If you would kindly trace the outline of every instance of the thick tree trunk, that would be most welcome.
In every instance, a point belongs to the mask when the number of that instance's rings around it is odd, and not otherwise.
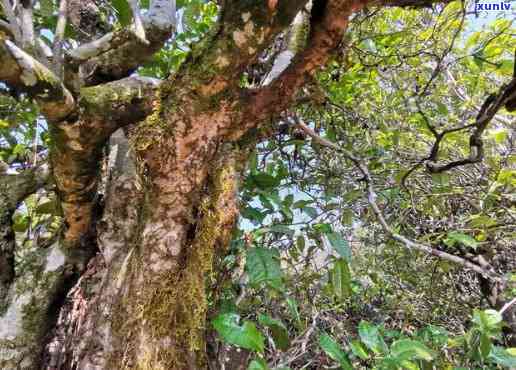
[[[53,338],[47,347],[46,369],[195,369],[205,367],[205,318],[207,307],[205,284],[212,274],[212,264],[214,253],[227,245],[237,216],[236,187],[245,154],[235,146],[225,144],[212,153],[212,161],[203,161],[204,177],[195,178],[172,172],[166,178],[152,179],[142,166],[142,162],[127,150],[128,145],[120,131],[112,138],[112,152],[110,159],[113,169],[106,186],[104,215],[98,226],[98,240],[100,252],[90,263],[87,270],[75,288],[69,293],[65,307],[62,311]],[[186,183],[195,183],[195,187],[185,187]],[[165,159],[167,152],[160,155]]]

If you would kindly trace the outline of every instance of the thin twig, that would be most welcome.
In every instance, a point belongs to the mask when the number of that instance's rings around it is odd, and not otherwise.
[[[514,304],[516,303],[516,298],[514,298],[509,302],[507,303],[500,309],[499,314],[501,315],[507,310]]]
[[[489,96],[481,107],[474,124],[475,129],[470,136],[469,142],[470,152],[469,157],[444,164],[435,163],[436,157],[427,162],[427,168],[432,173],[440,173],[448,170],[452,168],[468,164],[472,164],[480,162],[483,158],[484,154],[482,135],[490,122],[497,113],[505,104],[516,96],[516,77],[509,84],[502,86],[498,94]],[[440,141],[436,139],[437,149]],[[439,135],[444,136],[445,131]],[[473,127],[471,125],[464,128]]]
[[[328,140],[321,137],[312,129],[303,123],[296,116],[296,123],[298,127],[320,145],[331,148],[341,153],[355,165],[361,173],[366,184],[367,198],[369,204],[380,224],[389,237],[403,244],[406,248],[419,251],[453,262],[478,273],[494,281],[502,281],[505,279],[496,273],[485,269],[460,257],[435,249],[430,246],[413,241],[399,234],[391,228],[385,219],[381,210],[376,202],[377,196],[373,184],[371,176],[367,167],[359,158],[349,151]]]
[[[419,96],[425,96],[427,93],[433,81],[437,78],[439,74],[442,70],[446,69],[446,65],[444,69],[442,64],[447,55],[451,52],[459,35],[462,31],[464,26],[466,15],[466,11],[465,4],[463,2],[461,12],[461,18],[459,26],[456,30],[453,35],[450,43],[443,53],[438,59],[437,64],[430,78],[425,85],[422,90]]]

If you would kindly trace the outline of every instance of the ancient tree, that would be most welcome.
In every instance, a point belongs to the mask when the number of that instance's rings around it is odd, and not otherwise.
[[[175,33],[175,6],[172,0],[151,0],[147,12],[140,12],[137,1],[130,1],[133,22],[129,27],[114,29],[99,15],[96,1],[61,0],[58,20],[50,47],[41,40],[33,15],[39,2],[3,0],[0,22],[0,80],[12,96],[30,98],[36,103],[52,134],[48,163],[15,175],[1,176],[0,273],[0,368],[7,369],[193,369],[206,367],[205,333],[207,304],[206,277],[216,274],[212,264],[216,256],[223,255],[238,215],[237,194],[238,182],[250,150],[275,130],[278,116],[302,95],[303,87],[342,44],[349,18],[363,9],[386,6],[431,7],[428,0],[344,0],[220,1],[216,25],[191,51],[178,70],[161,80],[138,76],[137,69],[165,45]],[[11,214],[25,197],[46,185],[55,189],[64,221],[57,238],[52,243],[25,256],[26,264],[15,263],[16,250]],[[290,56],[277,63],[260,84],[251,88],[242,87],[241,76],[273,45],[279,34],[296,40],[288,45]],[[77,29],[77,39],[71,44],[66,42],[66,27]],[[66,293],[75,295],[74,307],[64,304]],[[498,108],[510,100],[508,92],[497,102]]]

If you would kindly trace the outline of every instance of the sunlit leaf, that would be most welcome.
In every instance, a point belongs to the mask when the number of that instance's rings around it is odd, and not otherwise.
[[[343,369],[348,370],[352,370],[353,368],[350,363],[348,357],[345,352],[341,349],[340,345],[330,336],[326,333],[324,333],[319,336],[319,344],[320,346],[328,356],[339,363]]]
[[[361,321],[359,325],[359,335],[362,342],[372,351],[377,354],[383,353],[387,351],[387,347],[377,327],[365,321]]]
[[[228,343],[236,345],[240,347],[259,352],[263,352],[265,337],[259,332],[254,323],[245,320],[242,325],[239,325],[239,315],[234,313],[219,314],[212,322],[215,329],[222,337]]]
[[[268,249],[260,247],[248,249],[246,263],[246,270],[249,277],[249,282],[251,285],[258,286],[262,284],[266,284],[276,289],[281,290],[284,288],[282,280],[283,276],[280,265],[280,257],[277,250]]]

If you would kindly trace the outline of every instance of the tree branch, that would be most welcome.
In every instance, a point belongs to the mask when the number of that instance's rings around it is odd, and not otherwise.
[[[306,48],[293,59],[291,64],[270,84],[259,89],[242,91],[241,99],[246,125],[233,128],[232,138],[237,139],[249,131],[272,120],[289,106],[296,99],[296,95],[307,81],[312,79],[318,69],[327,63],[333,52],[340,46],[349,22],[349,17],[355,12],[367,6],[427,7],[437,2],[446,3],[450,0],[437,1],[429,0],[376,0],[370,1],[348,0],[314,1],[310,22],[310,33]]]
[[[22,47],[27,49],[31,48],[35,46],[35,38],[33,16],[33,7],[32,0],[21,0],[20,15],[20,19],[21,23],[20,27],[22,32]]]
[[[509,84],[502,86],[498,94],[489,96],[481,107],[474,124],[475,128],[469,139],[470,154],[468,158],[461,159],[444,164],[440,164],[436,162],[438,155],[439,145],[445,134],[469,127],[469,126],[444,131],[436,135],[436,141],[426,164],[428,170],[432,173],[440,173],[462,165],[478,163],[482,161],[484,154],[482,135],[488,125],[502,107],[512,100],[516,98],[516,77]]]
[[[319,144],[332,149],[343,154],[343,156],[352,162],[362,175],[366,185],[367,198],[369,205],[386,234],[392,239],[398,241],[408,249],[420,251],[460,265],[481,275],[494,281],[502,281],[505,279],[496,273],[485,269],[480,266],[460,257],[435,249],[430,246],[413,241],[398,233],[387,223],[376,201],[377,197],[372,180],[371,176],[367,167],[359,158],[349,151],[328,140],[321,137],[309,127],[297,119],[296,123],[299,128]]]
[[[13,6],[10,0],[2,0],[2,6],[5,15],[9,23],[9,29],[12,33],[15,41],[22,43],[22,36],[20,26],[17,18],[14,12]]]
[[[73,111],[75,107],[74,99],[71,94],[51,71],[13,43],[0,34],[0,59],[2,62],[0,65],[0,81],[5,83],[10,87],[25,92],[34,99],[39,105],[42,112],[50,122],[58,121],[63,119]]]
[[[270,7],[253,1],[228,0],[224,2],[217,24],[213,30],[208,36],[207,42],[191,53],[178,72],[170,77],[169,84],[175,84],[182,83],[181,78],[185,79],[187,84],[191,84],[191,80],[194,75],[196,82],[193,93],[205,98],[228,91],[232,93],[240,91],[239,82],[242,74],[271,43],[274,38],[288,27],[298,12],[309,0],[286,0],[275,3],[270,2]]]
[[[67,75],[74,80],[84,79],[84,86],[90,86],[123,78],[128,76],[139,66],[150,59],[154,53],[158,51],[171,36],[175,26],[175,1],[165,0],[153,0],[148,13],[141,19],[147,42],[143,41],[133,30],[127,29],[111,32],[100,38],[70,51],[65,55],[65,67]],[[82,71],[78,70],[82,65]],[[135,18],[137,23],[139,18]]]
[[[247,126],[235,128],[233,135],[237,138],[241,135],[276,116],[288,107],[295,98],[297,93],[308,80],[312,78],[317,70],[326,63],[334,51],[338,47],[347,28],[350,14],[366,5],[356,1],[348,1],[330,0],[325,3],[314,2],[312,10],[310,32],[306,48],[294,58],[293,62],[270,84],[256,90],[243,92],[244,107]]]
[[[97,196],[97,186],[101,160],[104,146],[110,135],[120,127],[143,120],[149,114],[153,111],[158,84],[155,79],[136,77],[132,77],[109,83],[81,89],[81,99],[77,102],[82,114],[79,120],[64,121],[50,127],[51,133],[54,140],[50,155],[55,180],[58,194],[61,203],[66,226],[63,243],[64,247],[73,248],[85,244],[89,233]]]
[[[134,25],[134,29],[133,31],[136,37],[141,41],[146,44],[150,43],[149,42],[146,38],[145,30],[138,2],[138,0],[129,0],[129,4],[131,8],[133,15],[134,22],[133,27]],[[175,9],[174,12],[175,14]]]
[[[62,55],[63,43],[65,31],[67,20],[67,0],[61,0],[59,6],[59,10],[58,19],[56,27],[55,34],[52,47],[53,60],[55,65],[54,68],[55,73],[60,77],[62,77],[62,69],[63,59]]]

